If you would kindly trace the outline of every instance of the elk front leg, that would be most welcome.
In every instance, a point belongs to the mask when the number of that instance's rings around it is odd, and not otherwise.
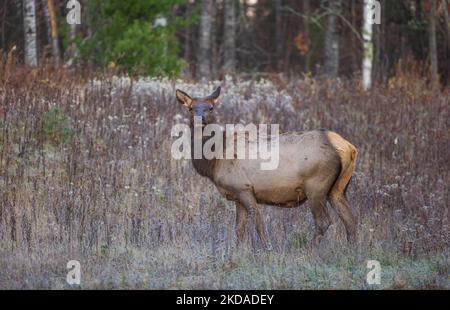
[[[259,211],[259,207],[256,200],[254,196],[251,192],[243,192],[239,195],[239,199],[241,203],[253,217],[255,222],[256,229],[262,244],[264,248],[268,250],[272,250],[272,247],[266,236],[263,219]]]
[[[244,237],[247,220],[247,216],[248,212],[246,208],[240,203],[236,201],[236,230],[237,242],[238,246],[241,245]]]

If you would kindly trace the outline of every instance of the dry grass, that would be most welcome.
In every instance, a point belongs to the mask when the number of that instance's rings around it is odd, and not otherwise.
[[[235,249],[234,206],[222,198],[211,184],[194,173],[191,163],[170,159],[170,130],[173,124],[184,121],[187,116],[174,97],[173,86],[199,93],[209,92],[213,85],[193,85],[182,81],[150,80],[130,81],[104,76],[91,83],[79,73],[42,68],[31,71],[3,62],[0,66],[0,185],[0,288],[65,288],[66,262],[72,259],[80,260],[82,268],[82,288],[223,288],[227,289],[342,288],[450,288],[449,215],[450,109],[449,92],[433,93],[420,81],[403,77],[391,80],[388,86],[364,93],[354,81],[286,80],[278,77],[267,81],[238,81],[230,78],[223,82],[223,98],[219,111],[223,122],[278,122],[283,131],[325,128],[337,131],[357,146],[360,154],[356,173],[349,188],[348,197],[359,218],[359,235],[356,250],[346,246],[344,227],[333,212],[334,222],[320,248],[310,247],[314,224],[307,206],[290,210],[263,206],[265,221],[275,251],[268,253],[262,250],[254,232],[250,230],[247,237],[247,249]],[[366,284],[366,260],[378,259],[382,267],[382,285],[373,287]]]

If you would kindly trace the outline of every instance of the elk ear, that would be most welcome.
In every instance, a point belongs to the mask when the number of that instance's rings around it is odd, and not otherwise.
[[[220,94],[221,90],[221,88],[219,85],[208,97],[208,99],[210,99],[214,105],[218,102],[218,98]]]
[[[176,91],[176,97],[179,102],[189,108],[191,107],[192,103],[192,98],[184,92],[178,89]]]

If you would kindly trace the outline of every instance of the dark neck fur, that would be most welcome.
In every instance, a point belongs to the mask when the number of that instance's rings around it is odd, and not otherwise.
[[[191,142],[191,156],[193,165],[196,171],[202,176],[207,177],[212,180],[214,176],[214,171],[216,164],[217,159],[207,159],[203,157],[203,151],[202,154],[202,158],[200,159],[194,159],[194,135],[192,135]],[[205,143],[209,138],[210,137],[203,137],[202,140],[202,150]],[[191,127],[192,131],[193,133],[193,127],[192,129]]]
[[[203,159],[192,159],[192,162],[195,169],[201,176],[208,177],[209,179],[213,179],[213,175],[216,162],[216,160],[214,159],[210,160],[202,158]]]

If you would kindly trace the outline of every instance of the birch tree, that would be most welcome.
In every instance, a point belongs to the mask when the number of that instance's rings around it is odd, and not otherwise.
[[[75,62],[78,55],[78,50],[77,46],[75,42],[77,31],[77,25],[75,24],[70,24],[70,38],[71,42],[66,52],[67,53],[67,57],[66,66],[71,66],[75,65]]]
[[[24,22],[25,48],[24,46],[25,64],[31,66],[37,66],[37,49],[36,26],[36,19],[35,0],[23,0],[23,14]]]
[[[363,78],[363,86],[364,90],[370,90],[372,83],[372,77],[373,55],[373,20],[374,8],[375,4],[373,0],[364,0],[363,17],[364,22],[363,23],[363,62],[362,66]]]
[[[76,59],[78,56],[78,48],[75,42],[76,37],[77,33],[77,25],[81,24],[81,6],[79,2],[74,0],[67,1],[66,8],[69,10],[66,19],[70,27],[70,37],[71,43],[68,49],[66,50],[67,56],[66,66],[71,66],[75,64]]]

